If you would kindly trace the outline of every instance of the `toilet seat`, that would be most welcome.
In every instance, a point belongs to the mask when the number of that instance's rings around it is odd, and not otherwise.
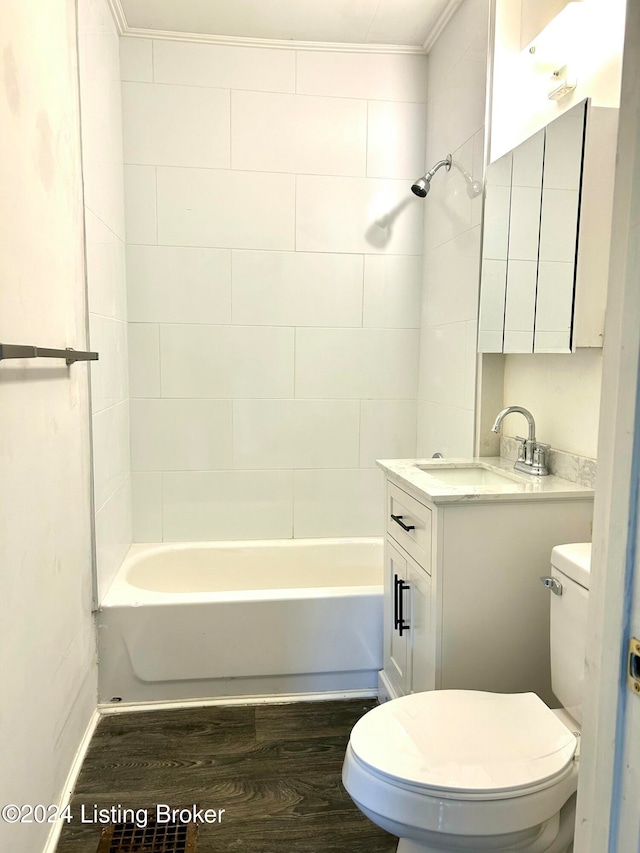
[[[434,797],[459,801],[507,799],[528,795],[556,784],[570,773],[577,744],[577,738],[535,694],[500,694],[461,690],[443,690],[409,695],[389,702],[372,710],[358,721],[351,733],[350,744],[356,761],[371,773],[390,784]]]

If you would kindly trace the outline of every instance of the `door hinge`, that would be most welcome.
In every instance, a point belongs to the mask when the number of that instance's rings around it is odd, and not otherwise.
[[[640,695],[640,640],[634,637],[629,640],[627,675],[628,683],[630,688],[636,695]]]

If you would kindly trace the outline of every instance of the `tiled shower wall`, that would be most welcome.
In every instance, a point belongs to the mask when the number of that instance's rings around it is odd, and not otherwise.
[[[127,309],[125,263],[125,227],[123,189],[122,125],[118,34],[106,0],[81,0],[78,4],[78,44],[79,48],[88,304],[91,347],[99,352],[99,361],[91,364],[92,411],[97,598],[102,599],[132,541],[127,338]]]
[[[474,451],[476,344],[480,259],[482,196],[470,198],[464,173],[479,181],[483,179],[483,155],[488,37],[489,0],[465,0],[438,39],[429,55],[427,163],[432,163],[452,153],[455,167],[448,173],[441,172],[435,177],[425,210],[424,289],[422,309],[418,434],[418,454],[425,457],[441,451],[445,456],[471,456]]]
[[[426,57],[409,53],[383,54],[241,48],[163,40],[121,39],[131,403],[131,445],[135,541],[379,535],[382,531],[382,480],[374,459],[415,455],[424,202],[411,195],[410,182],[424,172]]]

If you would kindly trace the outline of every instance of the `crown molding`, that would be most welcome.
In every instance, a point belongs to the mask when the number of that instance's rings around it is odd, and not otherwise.
[[[223,45],[228,46],[296,50],[354,53],[395,54],[424,55],[426,52],[424,46],[373,44],[361,44],[330,42],[319,42],[249,38],[197,33],[190,33],[141,28],[134,28],[129,26],[120,0],[106,0],[111,12],[119,35],[129,37]],[[450,0],[450,6],[454,1],[456,8],[463,0]],[[442,14],[437,23],[441,22]]]
[[[439,37],[464,1],[465,0],[449,0],[449,1],[432,28],[422,46],[422,52],[428,54]]]
[[[117,30],[119,35],[124,35],[128,27],[125,14],[121,4],[121,0],[106,0],[107,5],[111,13]]]

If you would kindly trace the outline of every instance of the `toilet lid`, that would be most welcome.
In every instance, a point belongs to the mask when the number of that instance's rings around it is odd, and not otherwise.
[[[352,731],[350,742],[356,757],[376,773],[426,788],[436,789],[440,795],[466,799],[482,796],[486,798],[505,792],[543,786],[544,781],[549,783],[564,771],[572,760],[576,747],[576,737],[535,694],[501,694],[462,690],[442,690],[409,695],[386,703],[372,710],[359,720]]]

